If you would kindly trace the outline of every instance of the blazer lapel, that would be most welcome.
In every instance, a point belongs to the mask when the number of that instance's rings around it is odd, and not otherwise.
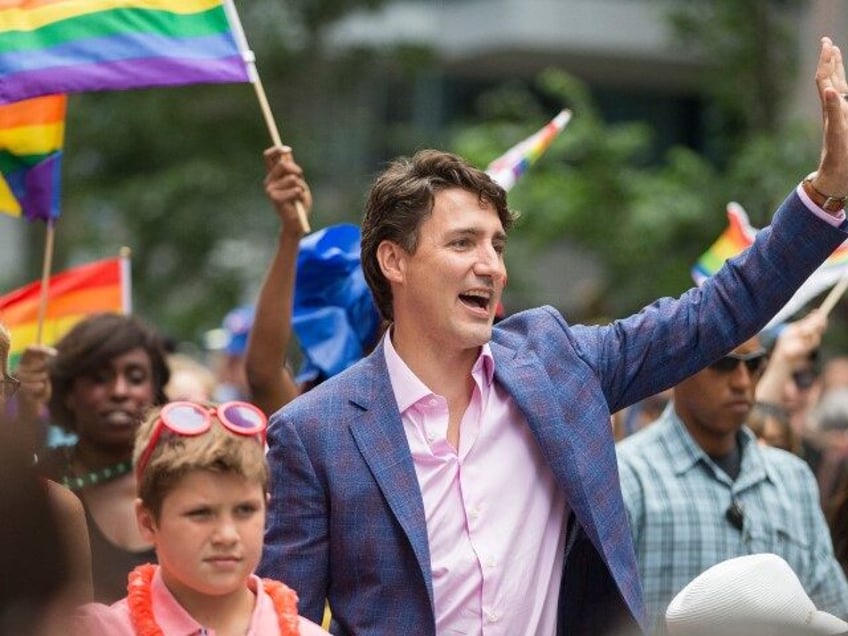
[[[568,506],[607,564],[621,591],[632,607],[638,607],[642,601],[630,596],[631,584],[627,573],[629,568],[635,574],[636,564],[631,550],[621,543],[629,532],[625,521],[621,527],[611,527],[605,520],[615,517],[614,497],[607,490],[617,486],[617,480],[608,481],[613,473],[617,475],[614,455],[608,465],[591,452],[598,447],[597,432],[590,427],[581,425],[579,415],[567,416],[560,402],[552,397],[562,395],[562,387],[554,387],[540,359],[530,351],[516,351],[493,342],[491,346],[495,359],[496,379],[509,393],[526,418],[545,458],[565,493]],[[625,520],[623,503],[619,511],[621,520]]]
[[[575,452],[569,425],[563,421],[563,415],[552,397],[558,393],[544,369],[542,362],[531,352],[517,352],[492,341],[491,346],[495,362],[495,372],[497,380],[509,393],[526,418],[546,460],[564,489],[570,508],[584,527],[594,528],[590,505],[581,486],[583,463]]]
[[[362,413],[350,423],[349,427],[359,450],[372,473],[389,507],[407,536],[423,574],[431,604],[433,604],[432,577],[425,515],[422,496],[405,433],[389,378],[381,343],[367,359],[369,367],[361,376],[374,379],[371,383],[363,386],[363,390],[351,398],[351,402],[362,408]]]

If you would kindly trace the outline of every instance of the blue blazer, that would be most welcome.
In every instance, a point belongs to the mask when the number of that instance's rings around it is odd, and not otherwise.
[[[491,342],[496,381],[508,390],[524,415],[564,493],[571,511],[559,611],[559,634],[615,634],[645,628],[645,615],[633,546],[620,491],[610,414],[640,399],[677,384],[752,336],[783,306],[793,292],[847,236],[809,212],[794,192],[779,209],[772,226],[761,231],[752,249],[732,261],[702,287],[691,290],[678,299],[663,298],[633,316],[605,326],[570,326],[554,308],[546,307],[520,312],[495,326]],[[271,495],[261,573],[284,581],[299,593],[301,614],[320,622],[326,598],[332,608],[335,634],[435,635],[430,557],[422,496],[387,371],[382,344],[367,358],[284,407],[272,417],[268,440],[272,478]]]

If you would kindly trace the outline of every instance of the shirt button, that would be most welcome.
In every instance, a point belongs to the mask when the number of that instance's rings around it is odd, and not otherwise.
[[[428,441],[433,442],[435,439],[435,434],[432,432],[428,432],[426,436]]]
[[[473,519],[477,519],[479,516],[479,508],[475,506],[475,507],[470,508],[469,512],[469,516]]]
[[[499,620],[500,616],[496,611],[492,610],[485,611],[485,617],[487,621],[491,623],[495,622]]]
[[[486,561],[486,566],[492,568],[496,566],[497,562],[495,558],[493,557],[488,557]]]

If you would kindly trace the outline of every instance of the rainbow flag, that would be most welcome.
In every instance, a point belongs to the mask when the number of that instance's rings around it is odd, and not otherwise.
[[[544,153],[554,140],[570,121],[572,115],[570,110],[563,109],[559,114],[540,130],[511,148],[505,153],[490,163],[486,170],[491,178],[508,191],[514,186],[516,182],[539,157]]]
[[[75,267],[53,275],[49,281],[47,307],[42,328],[42,344],[53,344],[81,319],[94,313],[108,312],[131,313],[130,264],[128,257],[121,256]],[[38,314],[41,300],[41,281],[36,281],[0,297],[0,319],[7,327],[11,334],[10,362],[15,365],[26,347],[36,343]]]
[[[249,82],[254,80],[253,68],[245,62],[252,59],[232,0],[0,0],[0,103],[12,102],[47,94],[130,89],[203,83]]]
[[[38,219],[46,221],[57,218],[60,212],[61,163],[67,99],[66,95],[51,95],[0,106],[0,212],[33,220]]]
[[[727,205],[728,227],[692,267],[691,274],[696,284],[700,285],[719,270],[725,261],[740,254],[753,243],[758,230],[750,225],[749,218],[742,206],[735,202],[731,202]],[[848,240],[835,250],[831,255],[804,283],[790,300],[767,325],[772,326],[787,321],[813,299],[836,284],[840,279],[848,273]]]

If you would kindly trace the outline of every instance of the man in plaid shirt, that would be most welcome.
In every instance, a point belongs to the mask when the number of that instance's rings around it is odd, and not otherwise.
[[[782,556],[792,567],[818,608],[844,618],[848,617],[848,583],[834,556],[831,539],[820,505],[815,478],[803,460],[785,451],[759,445],[744,422],[753,404],[755,385],[766,364],[766,353],[756,337],[674,388],[672,402],[657,422],[619,443],[617,450],[623,496],[631,528],[650,626],[663,633],[665,608],[679,590],[708,567],[732,557],[769,552]]]

